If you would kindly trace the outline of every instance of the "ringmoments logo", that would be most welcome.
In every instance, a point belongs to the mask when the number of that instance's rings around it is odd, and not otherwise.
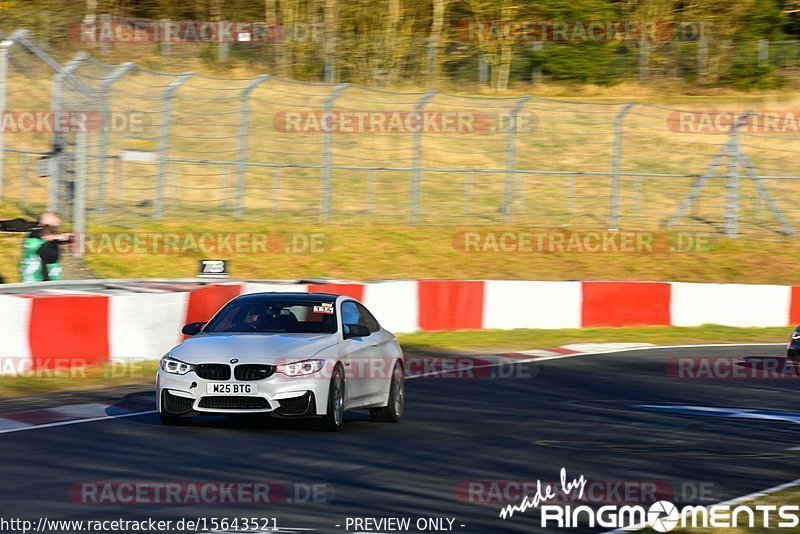
[[[797,528],[800,524],[800,505],[730,505],[725,503],[706,507],[689,505],[679,508],[670,501],[662,500],[648,505],[608,505],[597,507],[582,505],[544,504],[557,499],[559,495],[574,496],[576,500],[582,500],[588,481],[583,475],[572,479],[567,479],[566,468],[561,468],[559,483],[547,484],[537,480],[536,491],[532,496],[526,495],[520,503],[506,505],[499,511],[499,517],[505,520],[534,508],[539,508],[541,528],[573,528],[580,527],[617,529],[622,527],[635,529],[650,528],[657,532],[669,532],[676,528],[757,528]]]

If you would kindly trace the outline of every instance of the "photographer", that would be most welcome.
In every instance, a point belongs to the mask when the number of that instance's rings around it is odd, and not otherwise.
[[[73,234],[58,234],[57,230],[61,223],[60,217],[53,213],[44,213],[40,218],[37,226],[30,231],[23,243],[23,251],[21,265],[21,278],[23,282],[30,282],[59,280],[62,273],[62,267],[58,262],[60,254],[59,246],[70,244],[74,241]]]

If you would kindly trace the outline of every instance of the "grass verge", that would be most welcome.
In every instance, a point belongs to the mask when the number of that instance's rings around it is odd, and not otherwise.
[[[249,220],[234,223],[211,218],[200,222],[144,223],[133,230],[136,237],[144,234],[144,245],[138,249],[114,245],[116,238],[131,239],[132,230],[110,225],[89,227],[89,238],[95,239],[87,249],[85,263],[97,276],[111,278],[143,277],[193,277],[197,273],[199,259],[228,259],[232,278],[285,279],[328,277],[356,280],[434,278],[534,280],[629,280],[793,284],[800,278],[800,240],[754,242],[749,240],[710,239],[686,252],[670,249],[670,243],[677,242],[679,234],[653,233],[651,250],[645,247],[629,252],[591,252],[564,248],[562,252],[538,252],[538,246],[518,251],[501,251],[482,238],[479,250],[463,242],[465,232],[522,235],[538,235],[546,230],[522,226],[476,227],[397,227],[378,226],[352,227],[329,225],[289,225]],[[6,260],[0,267],[0,274],[9,282],[17,281],[21,234],[0,234],[0,252]],[[227,248],[220,242],[219,250],[200,247],[199,240],[203,233],[228,236],[233,245],[238,235],[244,237],[244,246]],[[151,246],[166,234],[178,236],[178,246],[168,248]],[[267,240],[258,247],[255,236]]]
[[[16,376],[0,376],[0,398],[37,396],[49,393],[64,392],[76,392],[101,389],[110,389],[116,387],[139,384],[150,386],[154,384],[158,361],[121,362],[86,366],[55,370],[39,370]]]
[[[489,351],[519,350],[554,347],[576,342],[645,342],[660,344],[783,342],[787,336],[787,328],[757,328],[745,329],[709,325],[695,328],[652,327],[644,328],[610,328],[563,330],[458,331],[448,332],[420,333],[398,335],[399,341],[407,353],[440,351],[444,350]],[[0,397],[15,397],[39,395],[54,392],[89,390],[135,384],[152,387],[157,365],[156,361],[121,362],[57,371],[40,371],[30,375],[0,377]]]

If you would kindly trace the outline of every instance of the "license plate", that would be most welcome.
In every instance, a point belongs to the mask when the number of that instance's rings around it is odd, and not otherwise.
[[[255,392],[252,384],[234,383],[207,383],[207,394],[212,395],[249,395]]]

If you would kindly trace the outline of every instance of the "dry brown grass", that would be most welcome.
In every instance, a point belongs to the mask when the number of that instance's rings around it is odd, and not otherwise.
[[[694,182],[721,149],[728,136],[674,131],[667,120],[673,109],[760,111],[800,109],[796,94],[775,91],[758,94],[706,89],[691,95],[681,94],[681,86],[657,89],[626,83],[611,88],[546,85],[520,111],[535,126],[517,134],[516,169],[550,172],[546,174],[514,174],[513,223],[537,226],[605,227],[608,223],[615,119],[625,101],[640,100],[648,104],[634,107],[625,120],[620,205],[622,228],[659,228],[676,210]],[[436,95],[424,109],[432,112],[453,111],[484,113],[493,120],[488,130],[470,133],[428,134],[423,137],[421,167],[446,170],[422,173],[420,223],[443,225],[495,223],[501,219],[506,173],[506,135],[497,121],[515,103],[513,91],[500,94],[456,86],[457,95]],[[195,76],[177,93],[173,106],[169,156],[184,160],[169,163],[165,186],[166,208],[173,218],[194,213],[202,217],[229,216],[234,203],[238,152],[238,95],[249,80],[222,80]],[[321,169],[301,167],[323,163],[321,133],[288,133],[276,127],[276,118],[284,111],[321,111],[333,87],[271,79],[254,91],[250,103],[248,161],[293,166],[288,168],[248,167],[244,204],[251,217],[301,224],[317,219],[321,196]],[[332,165],[389,168],[385,170],[335,169],[331,172],[333,223],[346,224],[372,222],[394,226],[408,223],[412,157],[412,135],[404,134],[333,134]],[[769,177],[800,176],[800,134],[743,135],[743,148],[763,176],[776,202],[799,229],[800,213],[792,200],[798,187],[795,179]],[[111,103],[112,110],[145,112],[148,119],[143,132],[113,133],[109,152],[115,155],[126,149],[156,151],[161,134],[158,114],[162,107],[158,96],[174,78],[142,70],[118,81]],[[107,221],[139,226],[150,215],[156,191],[157,164],[129,163],[108,169],[107,198],[114,211]],[[336,102],[336,110],[411,111],[421,94],[392,95],[352,86]],[[23,75],[12,71],[10,109],[40,109],[50,107],[49,73],[34,70]],[[750,181],[741,180],[739,214],[746,233],[769,237],[777,227]],[[724,219],[725,178],[711,179],[700,201],[700,215],[709,222],[683,220],[682,228],[709,230]],[[5,198],[21,198],[23,163],[16,155],[7,156]],[[31,178],[24,189],[27,202],[39,209],[45,203],[47,180]],[[48,136],[10,135],[9,146],[46,151]],[[87,83],[96,85],[108,69],[92,61],[76,72]],[[96,159],[90,163],[89,185],[90,203],[96,203],[98,172]],[[181,66],[214,75],[220,74],[200,61]],[[250,76],[257,74],[239,65],[230,74]],[[375,196],[367,195],[370,176],[374,176]],[[91,136],[92,150],[97,151],[97,136]]]
[[[138,232],[186,234],[191,233],[265,233],[272,239],[279,235],[290,241],[294,233],[300,240],[313,234],[322,234],[323,251],[319,252],[272,250],[267,253],[188,252],[182,253],[124,253],[103,249],[86,255],[86,264],[100,277],[194,277],[200,259],[218,255],[229,260],[232,277],[259,279],[271,278],[284,279],[328,277],[362,280],[396,278],[521,279],[534,280],[651,280],[746,283],[795,284],[800,277],[800,244],[797,240],[768,242],[715,239],[695,252],[672,252],[655,246],[652,252],[503,252],[490,249],[485,252],[463,252],[463,231],[474,231],[476,227],[395,227],[372,225],[357,227],[312,224],[288,225],[272,220],[237,222],[195,219],[183,222],[146,223],[134,228]],[[20,235],[0,235],[0,250],[6,259],[0,272],[9,281],[17,281]],[[96,235],[130,231],[122,227],[91,225],[88,231]],[[508,225],[490,229],[497,232],[531,232],[530,227]],[[675,236],[654,233],[654,243],[663,243]]]

